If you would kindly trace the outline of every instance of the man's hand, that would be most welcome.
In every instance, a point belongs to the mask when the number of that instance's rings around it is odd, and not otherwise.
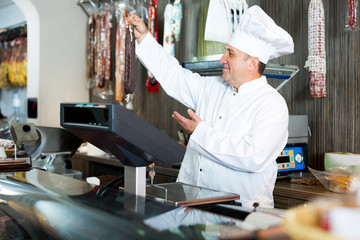
[[[134,35],[138,42],[139,43],[142,41],[148,32],[148,30],[143,20],[135,14],[130,14],[128,18],[126,20],[126,25],[125,30],[126,28],[126,31],[129,26],[129,24],[132,24],[134,27]]]
[[[193,119],[188,119],[181,115],[179,113],[175,111],[172,115],[173,118],[177,120],[177,121],[188,133],[192,134],[197,126],[202,120],[190,109],[187,110],[188,115]]]

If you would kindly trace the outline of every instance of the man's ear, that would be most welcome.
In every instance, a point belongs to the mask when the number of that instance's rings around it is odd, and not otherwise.
[[[259,58],[255,57],[251,57],[249,65],[249,70],[252,71],[257,71],[258,69],[258,65],[259,67],[260,62]]]

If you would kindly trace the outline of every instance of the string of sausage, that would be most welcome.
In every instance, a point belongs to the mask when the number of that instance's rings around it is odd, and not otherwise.
[[[100,17],[100,63],[98,75],[97,87],[100,88],[104,88],[105,86],[106,81],[110,81],[111,75],[111,40],[112,18],[111,13],[109,9],[107,9]]]
[[[99,39],[100,29],[101,17],[100,13],[97,13],[95,17],[94,35],[94,39],[93,43],[94,47],[94,74],[95,80],[94,78],[95,84],[97,84],[99,76],[100,69],[101,63],[100,38]]]
[[[115,91],[115,95],[116,101],[120,102],[121,104],[124,100],[124,85],[125,63],[125,37],[126,35],[124,30],[126,13],[119,17],[116,34],[116,78]]]
[[[305,64],[305,68],[308,68],[309,72],[309,76],[310,96],[312,97],[319,98],[326,97],[326,62],[325,39],[324,7],[321,0],[311,0],[309,6],[308,19],[309,23],[308,36],[308,59]]]
[[[105,63],[106,51],[106,47],[105,30],[106,32],[105,23],[105,16],[106,15],[102,14],[99,16],[100,26],[100,33],[99,37],[100,43],[100,47],[99,52],[100,50],[99,62],[99,66],[98,77],[96,86],[99,88],[103,88],[105,85]]]
[[[105,52],[105,68],[104,66],[105,72],[105,81],[107,81],[109,87],[109,83],[111,79],[111,42],[112,22],[112,14],[110,10],[111,9],[107,9],[104,17],[105,19],[105,39],[106,43]]]
[[[352,31],[353,30],[357,27],[357,18],[356,20],[357,14],[357,0],[348,0],[348,25]]]
[[[89,81],[93,81],[96,75],[95,60],[95,55],[96,47],[95,49],[97,39],[95,36],[95,27],[96,21],[94,15],[91,15],[88,20],[88,55],[87,59],[88,61],[88,77]]]
[[[125,45],[125,71],[124,84],[124,88],[125,94],[130,94],[134,93],[135,87],[135,38],[133,35],[133,28],[131,24],[126,32]]]

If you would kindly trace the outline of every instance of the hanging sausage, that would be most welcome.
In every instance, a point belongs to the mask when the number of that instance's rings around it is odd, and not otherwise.
[[[0,46],[0,89],[7,89],[11,87],[10,82],[8,78],[8,62],[7,57],[9,49],[10,50],[6,43],[4,42],[6,41],[1,41]]]
[[[13,74],[14,74],[13,78],[12,85],[16,87],[26,87],[27,85],[27,38],[21,38],[17,40],[18,47],[14,61],[12,66]]]
[[[12,86],[17,87],[24,87],[27,85],[26,66],[27,57],[26,56],[26,39],[22,38],[21,38],[14,40],[10,43],[13,47],[12,52],[9,63],[8,70],[8,77]]]
[[[324,13],[324,9],[323,4],[321,0],[311,0],[309,6],[308,19],[309,23],[308,30],[308,58],[304,67],[308,69],[309,73],[310,96],[316,98],[321,98],[326,97],[326,62],[325,39],[325,30]]]
[[[135,37],[133,36],[132,27],[129,28],[130,31],[125,31],[125,20],[129,13],[135,12],[133,5],[127,0],[119,0],[110,5],[105,2],[101,2],[101,4],[96,6],[97,10],[89,9],[86,5],[84,8],[89,16],[88,29],[88,76],[89,80],[88,87],[93,88],[93,92],[95,96],[105,99],[109,96],[113,95],[111,81],[113,71],[111,68],[112,64],[111,53],[111,37],[113,25],[112,7],[114,6],[114,10],[117,24],[115,30],[115,69],[115,100],[121,104],[126,104],[127,109],[132,109],[132,104],[133,94],[135,90]],[[140,9],[145,9],[142,4]]]
[[[115,72],[116,79],[115,86],[115,98],[118,103],[123,104],[125,95],[124,90],[124,84],[125,62],[125,39],[126,35],[124,30],[125,24],[125,20],[127,12],[127,8],[125,4],[118,1],[115,5],[116,13],[115,11],[117,21],[116,40],[115,53],[116,57],[115,66],[116,71]]]
[[[104,71],[105,86],[107,95],[112,95],[111,82],[111,71],[112,73],[111,64],[111,43],[112,23],[112,14],[111,9],[107,8],[106,11],[104,18],[105,18],[104,23],[105,21],[105,42],[106,44],[104,54],[104,60],[105,64],[104,68],[105,72]]]
[[[27,28],[22,26],[4,31],[0,35],[0,89],[7,89],[11,87],[25,87],[27,84]]]
[[[98,75],[96,83],[96,87],[94,90],[95,95],[104,99],[113,94],[111,83],[111,42],[112,20],[112,14],[110,8],[102,9],[99,19],[100,23],[99,42],[100,46],[98,60],[99,65],[98,66]]]
[[[135,83],[136,75],[135,68],[136,64],[135,51],[135,37],[133,34],[133,28],[131,24],[127,30],[125,28],[125,20],[129,14],[135,11],[132,5],[131,6],[127,0],[115,2],[115,13],[117,21],[116,37],[115,52],[116,57],[115,66],[115,74],[116,78],[115,87],[115,98],[121,105],[125,105],[126,109],[133,110],[133,94],[135,90]]]
[[[346,30],[355,30],[357,27],[357,14],[358,0],[348,0],[348,8],[347,19],[346,23],[347,23],[345,27]]]
[[[126,32],[125,43],[125,69],[124,86],[124,90],[125,94],[133,94],[135,89],[135,38],[133,34],[133,27],[131,24]]]

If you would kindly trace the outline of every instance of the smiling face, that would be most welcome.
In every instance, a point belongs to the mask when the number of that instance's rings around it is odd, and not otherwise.
[[[220,64],[223,64],[223,74],[222,76],[225,81],[236,89],[237,89],[244,83],[260,77],[260,76],[257,72],[257,67],[259,63],[259,59],[255,57],[252,57],[247,54],[228,44],[227,44],[225,48],[225,52],[220,60]]]

